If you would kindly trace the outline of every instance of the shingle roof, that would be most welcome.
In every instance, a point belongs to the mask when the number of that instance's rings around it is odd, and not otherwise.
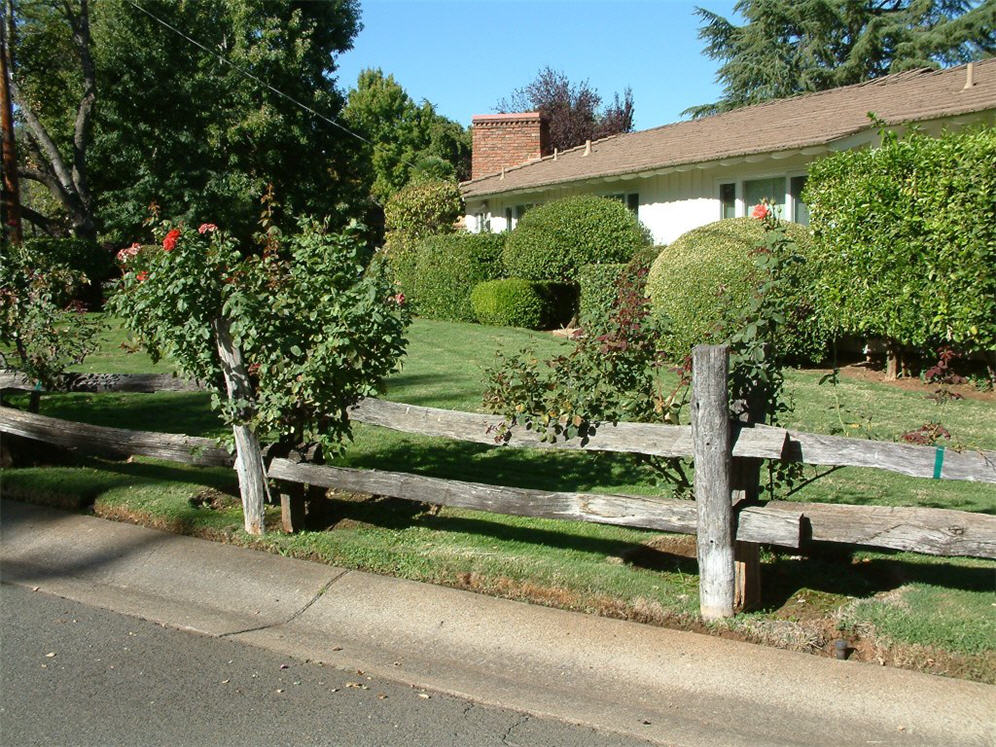
[[[996,109],[996,57],[973,63],[974,86],[966,89],[967,65],[939,71],[922,69],[900,73],[859,84],[768,102],[696,120],[684,121],[652,129],[609,137],[592,143],[589,156],[583,146],[516,167],[461,184],[464,197],[475,197],[544,187],[571,182],[652,171],[668,167],[716,161],[721,159],[824,145],[870,128],[869,111],[887,124],[896,125]]]

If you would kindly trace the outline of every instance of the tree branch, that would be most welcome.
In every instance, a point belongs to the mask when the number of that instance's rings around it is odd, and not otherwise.
[[[57,237],[65,234],[65,225],[57,219],[47,217],[28,207],[21,205],[22,217],[29,221],[50,236]]]

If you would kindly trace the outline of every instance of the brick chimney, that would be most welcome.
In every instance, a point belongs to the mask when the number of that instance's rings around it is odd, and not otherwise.
[[[549,153],[549,123],[537,112],[476,115],[472,121],[472,167],[471,180],[500,172],[504,169],[538,159]]]

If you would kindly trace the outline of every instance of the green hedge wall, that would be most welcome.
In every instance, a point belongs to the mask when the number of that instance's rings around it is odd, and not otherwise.
[[[880,148],[837,153],[813,164],[804,197],[810,209],[816,245],[814,264],[819,276],[815,296],[822,321],[831,332],[891,338],[901,344],[923,348],[949,343],[968,351],[996,350],[996,128],[988,127],[933,138],[916,132],[902,139],[888,135]]]
[[[470,300],[472,290],[478,283],[500,277],[502,273],[501,254],[504,243],[504,234],[456,234],[432,236],[418,242],[415,249],[414,297],[418,314],[423,317],[453,321],[475,321],[475,315]]]
[[[578,280],[580,289],[579,308],[579,318],[581,326],[586,328],[603,320],[607,319],[618,293],[618,282],[628,265],[623,263],[610,263],[606,264],[588,264],[581,267],[578,274]]]

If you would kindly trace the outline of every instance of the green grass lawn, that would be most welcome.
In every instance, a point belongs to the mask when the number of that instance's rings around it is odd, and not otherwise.
[[[225,470],[194,468],[139,459],[127,462],[87,459],[67,465],[8,469],[0,475],[5,496],[47,496],[55,502],[92,504],[98,514],[232,541],[342,565],[596,613],[697,629],[697,578],[691,539],[609,526],[504,516],[445,508],[438,511],[405,501],[340,495],[313,510],[311,530],[290,536],[274,532],[259,540],[243,535],[233,474]],[[764,558],[764,609],[722,625],[744,638],[805,650],[829,650],[839,631],[853,641],[860,657],[996,682],[996,564],[986,561],[934,558],[899,553],[839,552],[808,558],[769,553]],[[497,448],[408,435],[360,425],[340,464],[543,489],[654,494],[664,492],[631,456]],[[916,392],[846,378],[835,388],[817,383],[824,372],[790,371],[786,387],[796,407],[786,424],[798,430],[892,439],[929,421],[941,421],[960,445],[996,450],[994,402],[966,399],[937,404]],[[556,353],[565,344],[549,334],[420,320],[413,323],[405,366],[389,380],[386,398],[414,404],[464,410],[480,410],[483,367],[491,362],[495,351],[530,347],[543,357]],[[163,393],[154,395],[96,394],[45,395],[42,413],[102,425],[213,436],[225,432],[209,409],[206,394]],[[996,514],[996,486],[916,479],[872,470],[846,468],[813,483],[792,496],[793,500],[944,507]],[[170,366],[124,349],[125,337],[116,325],[106,333],[102,351],[88,359],[81,370],[111,372],[169,372]]]

